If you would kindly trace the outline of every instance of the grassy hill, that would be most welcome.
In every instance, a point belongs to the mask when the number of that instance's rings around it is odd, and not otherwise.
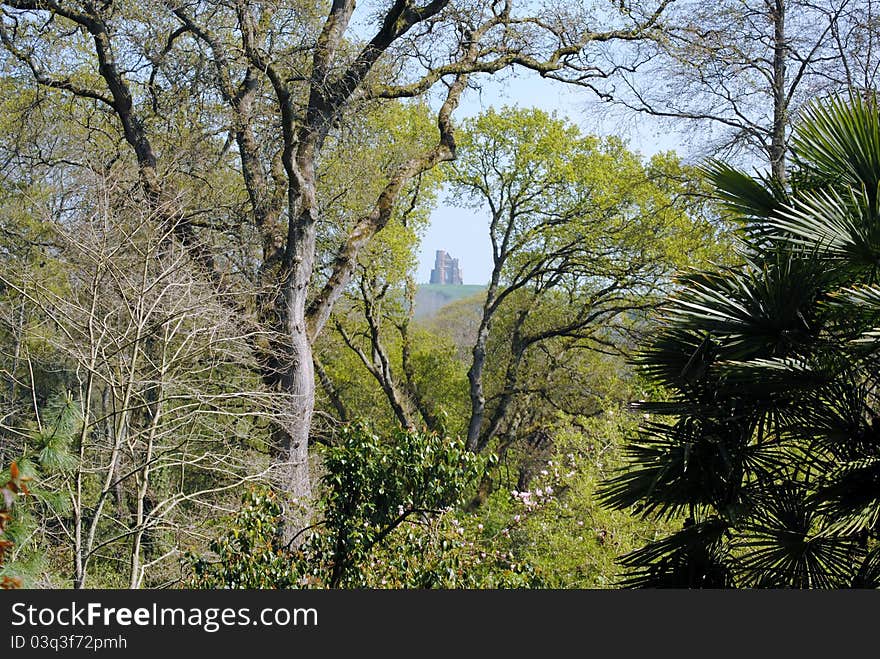
[[[477,295],[484,291],[486,287],[481,285],[456,285],[424,284],[419,286],[416,296],[415,307],[415,318],[427,318],[435,314],[446,305],[461,299]]]

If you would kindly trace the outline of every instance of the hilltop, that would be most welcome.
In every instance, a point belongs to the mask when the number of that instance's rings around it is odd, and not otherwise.
[[[415,303],[415,318],[427,318],[433,316],[443,307],[455,301],[480,294],[487,288],[482,285],[459,285],[423,284],[418,287]]]

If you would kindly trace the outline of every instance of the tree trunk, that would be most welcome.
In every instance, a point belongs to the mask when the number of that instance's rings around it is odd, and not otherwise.
[[[471,366],[468,372],[468,377],[470,388],[470,395],[472,411],[469,422],[466,446],[468,450],[476,452],[478,448],[480,433],[485,413],[485,397],[482,384],[482,375],[486,358],[486,347],[489,327],[485,320],[481,325],[472,353],[473,357]]]
[[[289,541],[298,536],[309,523],[312,512],[312,493],[309,460],[309,439],[314,406],[316,385],[312,351],[306,316],[308,290],[313,271],[316,245],[314,158],[307,155],[298,168],[304,175],[294,179],[288,194],[288,202],[291,214],[283,265],[285,273],[280,295],[276,302],[284,333],[281,359],[281,386],[287,397],[285,413],[281,415],[277,446],[280,450],[276,457],[276,481],[288,498],[288,504],[285,522],[285,538]]]
[[[786,178],[786,131],[787,109],[786,78],[786,62],[788,46],[786,42],[785,21],[786,0],[775,0],[771,14],[774,27],[773,82],[773,123],[772,127],[770,151],[771,170],[774,177],[780,182],[784,182]]]
[[[320,360],[315,356],[313,363],[317,379],[321,384],[322,388],[330,403],[336,411],[339,423],[347,423],[349,420],[349,414],[335,385],[332,379],[323,367]]]
[[[480,441],[480,432],[483,424],[485,413],[485,397],[482,378],[486,360],[486,352],[498,284],[498,270],[496,266],[488,291],[476,340],[472,352],[472,363],[468,372],[469,388],[471,403],[471,413],[468,429],[466,446],[469,451],[477,452],[481,450]]]
[[[520,311],[517,316],[510,348],[511,356],[507,366],[505,377],[505,385],[500,398],[495,406],[485,430],[479,438],[476,448],[477,453],[482,451],[485,447],[497,434],[513,400],[519,372],[519,368],[528,345],[522,338],[522,327],[528,315],[528,311]]]
[[[508,223],[503,233],[503,238],[499,243],[496,239],[496,230],[502,218],[500,211],[494,210],[490,226],[490,232],[493,248],[493,269],[482,310],[481,319],[472,353],[472,363],[468,371],[469,389],[471,404],[471,414],[468,427],[466,447],[469,451],[480,452],[485,445],[480,443],[480,437],[485,415],[485,396],[483,386],[483,371],[485,366],[487,345],[493,317],[497,309],[502,268],[508,255],[508,248],[513,222]]]
[[[308,446],[315,395],[315,381],[311,348],[305,328],[305,307],[296,304],[288,321],[288,366],[283,379],[284,391],[288,398],[287,409],[282,419],[280,438],[281,442],[279,460],[281,489],[289,495],[296,506],[305,509],[303,514],[292,513],[288,526],[292,535],[302,529],[294,528],[299,520],[307,524],[311,502],[311,484],[308,457]]]

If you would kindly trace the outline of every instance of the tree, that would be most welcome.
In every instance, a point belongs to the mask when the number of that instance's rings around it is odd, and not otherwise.
[[[200,137],[210,144],[218,125],[231,131],[238,153],[238,168],[247,193],[248,219],[260,245],[254,257],[262,291],[253,306],[278,337],[262,359],[266,385],[284,393],[289,407],[277,425],[275,441],[282,487],[301,501],[311,497],[308,448],[315,393],[312,346],[356,268],[358,253],[388,222],[403,190],[412,179],[455,156],[453,113],[473,76],[518,67],[578,83],[598,75],[590,52],[608,42],[639,39],[654,26],[669,0],[643,12],[623,7],[596,17],[583,8],[560,8],[552,15],[535,16],[509,2],[478,3],[435,0],[421,4],[400,0],[372,11],[371,35],[362,39],[354,29],[355,1],[334,0],[321,16],[308,3],[177,2],[131,5],[58,2],[54,0],[4,0],[2,39],[12,64],[39,84],[110,113],[115,134],[122,137],[135,162],[145,203],[160,209],[162,199],[175,196],[174,164],[155,147],[172,123],[157,110],[171,99],[191,117],[205,117]],[[382,187],[367,211],[355,217],[338,238],[334,255],[318,254],[318,236],[328,199],[319,176],[321,160],[339,127],[370,108],[424,97],[439,90],[436,138],[431,146],[375,175]],[[222,292],[224,263],[211,251],[211,232],[196,226],[190,212],[170,224],[203,272]],[[218,98],[198,81],[210,69]],[[164,44],[161,50],[142,46],[146,43]],[[607,29],[593,29],[599,20]]]
[[[259,331],[245,320],[230,318],[209,284],[192,273],[186,248],[169,241],[168,213],[156,213],[132,200],[122,207],[119,195],[96,184],[97,194],[61,223],[50,217],[43,235],[52,238],[41,259],[28,268],[6,263],[0,272],[7,299],[33,319],[20,338],[26,354],[37,344],[49,370],[55,371],[54,389],[38,391],[33,378],[24,381],[34,401],[34,416],[28,423],[6,424],[2,430],[17,438],[18,463],[35,481],[35,503],[42,508],[37,532],[29,540],[34,549],[51,545],[69,561],[62,572],[75,588],[83,588],[99,564],[104,585],[123,583],[132,588],[174,579],[168,572],[181,548],[195,539],[224,494],[249,481],[263,479],[268,467],[255,450],[267,419],[277,418],[276,401],[260,390],[249,346]],[[51,282],[46,280],[46,271],[57,273]]]
[[[316,343],[316,350],[324,363],[339,362],[339,351],[352,351],[369,375],[381,389],[399,426],[414,429],[421,422],[437,430],[424,401],[413,384],[410,355],[413,349],[410,334],[415,286],[412,274],[416,265],[419,236],[426,228],[440,182],[441,171],[434,170],[418,177],[406,191],[407,203],[396,211],[386,227],[361,251],[351,282],[332,316],[332,327],[342,344],[332,336]],[[380,119],[398,139],[426,149],[431,134],[430,115],[424,106],[388,107]],[[353,144],[348,154],[357,153],[357,161],[363,163],[364,171],[353,172],[348,155],[339,159],[339,170],[369,182],[370,176],[366,170],[387,156],[387,145],[372,138],[367,144]],[[344,405],[341,395],[332,404],[343,420],[349,414],[339,409]],[[321,374],[322,385],[328,395],[329,373]],[[364,411],[362,415],[377,420],[371,412]],[[348,364],[348,369],[360,367]]]
[[[651,417],[628,447],[631,460],[626,470],[604,484],[602,499],[612,507],[683,523],[680,531],[622,557],[630,573],[625,583],[636,586],[828,588],[878,585],[877,543],[880,508],[877,493],[877,285],[877,186],[880,181],[880,114],[875,100],[857,97],[818,104],[807,110],[793,137],[796,167],[787,190],[771,179],[754,179],[718,161],[706,168],[720,201],[741,221],[741,265],[685,275],[681,292],[669,301],[656,335],[637,361],[666,394],[665,401],[639,403],[638,409]]]
[[[714,239],[714,227],[690,218],[681,165],[668,153],[645,162],[617,139],[583,136],[575,125],[536,110],[507,109],[489,112],[467,123],[458,161],[454,162],[451,183],[459,201],[488,211],[494,265],[480,314],[468,375],[471,410],[466,439],[471,450],[482,452],[511,420],[514,401],[527,398],[544,368],[556,372],[581,351],[622,348],[628,330],[668,284],[674,267],[685,259],[698,260]],[[491,398],[485,391],[486,360],[493,340],[498,372]],[[540,391],[552,397],[552,385]],[[493,329],[503,317],[505,326]],[[527,370],[530,361],[538,368]]]
[[[872,19],[875,10],[870,0],[731,0],[709,4],[688,0],[675,4],[666,15],[663,27],[653,45],[640,44],[630,51],[620,69],[619,83],[604,90],[617,106],[682,123],[689,132],[695,123],[704,127],[699,138],[712,156],[743,157],[768,166],[775,176],[784,181],[791,126],[807,101],[858,85],[868,90],[874,87],[876,28]]]

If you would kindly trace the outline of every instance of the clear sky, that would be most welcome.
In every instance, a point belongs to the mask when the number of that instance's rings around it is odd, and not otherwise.
[[[540,108],[546,111],[554,111],[579,125],[586,133],[609,134],[613,130],[630,141],[631,148],[647,155],[663,150],[676,148],[679,144],[668,130],[664,131],[650,118],[626,126],[612,125],[597,118],[595,102],[588,91],[545,79],[537,75],[524,73],[516,76],[483,77],[481,90],[468,90],[455,116],[459,121],[494,106],[515,105]],[[488,236],[487,215],[450,205],[446,195],[442,195],[431,219],[431,223],[422,241],[417,277],[419,283],[428,283],[436,251],[442,249],[460,260],[464,284],[487,284],[491,271],[491,247]]]

